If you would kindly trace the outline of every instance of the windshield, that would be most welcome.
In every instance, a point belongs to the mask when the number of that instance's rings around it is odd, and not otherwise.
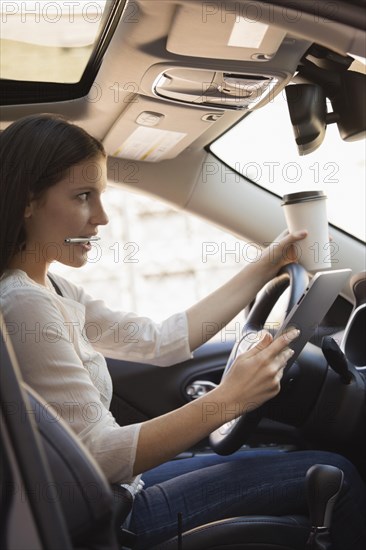
[[[249,115],[211,145],[212,152],[236,171],[279,196],[289,193],[307,190],[323,190],[327,196],[327,208],[329,222],[359,239],[366,241],[366,231],[365,208],[366,201],[365,150],[365,141],[345,142],[340,138],[336,124],[328,125],[325,138],[321,146],[314,153],[304,156],[299,156],[293,132],[284,92],[255,112],[254,116]]]

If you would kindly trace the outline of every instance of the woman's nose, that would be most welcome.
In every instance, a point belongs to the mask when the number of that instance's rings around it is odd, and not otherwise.
[[[102,221],[99,222],[99,225],[105,225],[109,223],[109,218],[103,207],[102,206],[101,215]]]
[[[99,203],[92,215],[91,222],[94,225],[105,225],[109,223],[109,219],[103,207],[102,203]]]

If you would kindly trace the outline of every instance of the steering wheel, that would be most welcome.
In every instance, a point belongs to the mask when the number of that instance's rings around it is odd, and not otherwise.
[[[250,345],[251,338],[247,336],[262,330],[271,311],[287,287],[289,287],[289,295],[285,310],[285,318],[299,299],[308,285],[309,280],[307,272],[300,264],[294,263],[285,266],[278,272],[277,276],[268,283],[257,296],[253,306],[248,316],[242,331],[243,336]],[[241,447],[244,442],[259,422],[265,410],[265,405],[262,406],[251,412],[249,412],[223,425],[210,434],[209,441],[212,448],[217,454],[226,455],[231,454]],[[235,345],[231,353],[224,371],[223,378],[227,374],[233,363],[238,351],[238,345]]]

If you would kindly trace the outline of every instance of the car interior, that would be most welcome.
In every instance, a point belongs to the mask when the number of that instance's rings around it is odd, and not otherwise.
[[[361,158],[353,161],[358,172],[344,172],[344,180],[328,187],[336,196],[334,209],[349,217],[351,226],[330,217],[332,269],[350,269],[349,277],[285,376],[279,395],[264,406],[201,442],[175,459],[187,458],[198,453],[230,454],[240,449],[262,448],[288,452],[298,449],[319,449],[337,452],[351,460],[366,481],[366,253],[365,249],[366,7],[365,0],[259,0],[111,0],[86,2],[1,2],[1,130],[26,114],[57,113],[74,122],[102,141],[108,156],[108,181],[110,185],[141,193],[199,217],[259,249],[272,242],[285,228],[281,206],[285,165],[294,168],[300,158],[309,159],[313,177],[310,188],[323,188],[335,160],[340,173],[350,154],[333,152],[322,178],[315,179],[315,155],[324,148],[332,131],[343,146],[360,146]],[[134,547],[136,537],[123,525],[134,503],[129,492],[119,485],[110,485],[92,456],[50,406],[23,381],[5,322],[1,317],[1,400],[0,507],[1,519],[0,548],[6,550],[111,550]],[[329,529],[334,504],[342,483],[342,473],[329,466],[309,471],[304,486],[310,507],[308,516],[250,516],[229,518],[186,531],[177,517],[177,535],[155,549],[293,550],[329,548],[316,538],[308,542],[315,527]],[[111,411],[120,425],[141,422],[173,410],[206,393],[219,384],[236,344],[232,340],[208,341],[186,362],[169,369],[107,358],[114,389]],[[288,264],[242,313],[242,329],[252,324],[259,328],[283,317],[301,300],[314,274],[298,264]],[[281,148],[280,127],[270,110],[280,96],[285,100],[287,120],[296,156]],[[260,181],[241,166],[259,167],[265,175]],[[266,147],[269,138],[280,147],[273,152]],[[227,158],[222,157],[222,143],[229,149]],[[293,191],[309,189],[300,183]]]

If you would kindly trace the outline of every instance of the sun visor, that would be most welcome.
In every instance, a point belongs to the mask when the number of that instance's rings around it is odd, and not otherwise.
[[[242,4],[238,2],[230,4],[210,2],[204,2],[196,4],[194,2],[178,6],[167,41],[167,50],[172,53],[193,57],[200,57],[248,61],[267,61],[273,58],[287,33],[279,27],[269,26],[261,21],[269,8],[262,4],[250,2]]]
[[[222,111],[183,107],[155,100],[139,96],[138,101],[134,102],[123,113],[106,136],[103,143],[108,155],[136,161],[157,162],[175,157],[203,133],[217,120],[223,115]]]

